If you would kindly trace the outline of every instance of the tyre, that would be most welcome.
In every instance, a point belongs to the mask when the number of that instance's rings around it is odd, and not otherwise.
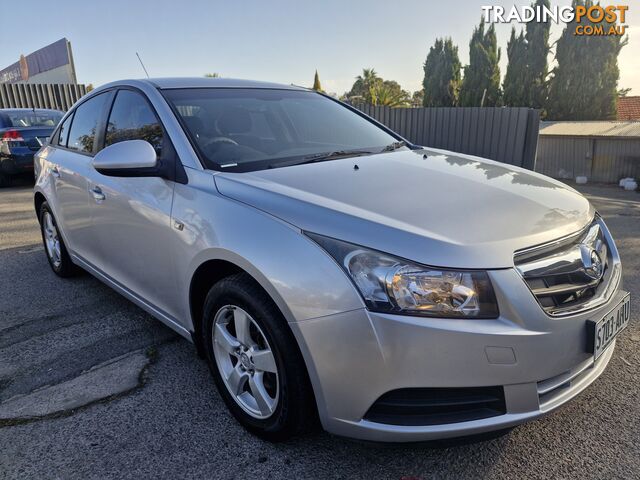
[[[247,429],[261,438],[271,441],[281,441],[308,430],[317,424],[315,402],[304,362],[294,337],[280,311],[260,286],[248,274],[240,273],[223,279],[211,288],[205,301],[202,333],[206,356],[217,387],[227,406],[238,421]]]
[[[0,171],[0,188],[4,187],[8,187],[12,185],[12,180],[10,176]]]
[[[54,273],[61,277],[70,277],[78,274],[79,268],[73,264],[68,253],[62,237],[59,232],[55,218],[47,202],[46,201],[40,206],[39,217],[43,242],[48,261]]]

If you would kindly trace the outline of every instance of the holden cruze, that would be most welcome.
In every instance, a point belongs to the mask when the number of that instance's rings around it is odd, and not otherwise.
[[[85,269],[191,341],[208,362],[220,395],[241,425],[269,440],[284,439],[313,425],[316,418],[328,432],[369,440],[412,441],[462,436],[507,428],[543,415],[576,396],[602,373],[613,355],[616,335],[629,323],[629,295],[622,290],[619,253],[604,222],[585,198],[562,183],[526,170],[475,157],[413,145],[362,113],[325,95],[297,87],[227,79],[160,79],[115,82],[94,90],[68,112],[36,159],[35,203],[49,265],[61,278]]]

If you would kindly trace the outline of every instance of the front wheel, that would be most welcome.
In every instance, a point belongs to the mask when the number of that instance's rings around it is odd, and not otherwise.
[[[284,440],[307,429],[316,422],[315,404],[305,366],[295,340],[284,318],[269,297],[248,274],[237,274],[222,280],[211,288],[206,299],[204,313],[203,343],[206,349],[207,359],[217,387],[230,411],[243,426],[260,437],[272,441]]]

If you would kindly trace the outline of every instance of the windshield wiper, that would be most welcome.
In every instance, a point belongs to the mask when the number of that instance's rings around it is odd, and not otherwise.
[[[296,160],[279,162],[269,165],[269,168],[274,168],[288,166],[300,165],[330,160],[367,155],[374,153],[368,150],[342,150],[338,151],[328,152],[308,155]]]
[[[381,150],[381,152],[388,152],[396,150],[402,147],[408,147],[408,143],[405,141],[398,141],[388,145]]]

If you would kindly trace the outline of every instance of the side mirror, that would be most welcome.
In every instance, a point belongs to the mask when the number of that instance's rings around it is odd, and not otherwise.
[[[93,159],[92,164],[96,171],[104,175],[110,176],[127,177],[139,177],[162,176],[158,169],[157,153],[149,142],[142,140],[129,140],[113,144],[101,150]]]

